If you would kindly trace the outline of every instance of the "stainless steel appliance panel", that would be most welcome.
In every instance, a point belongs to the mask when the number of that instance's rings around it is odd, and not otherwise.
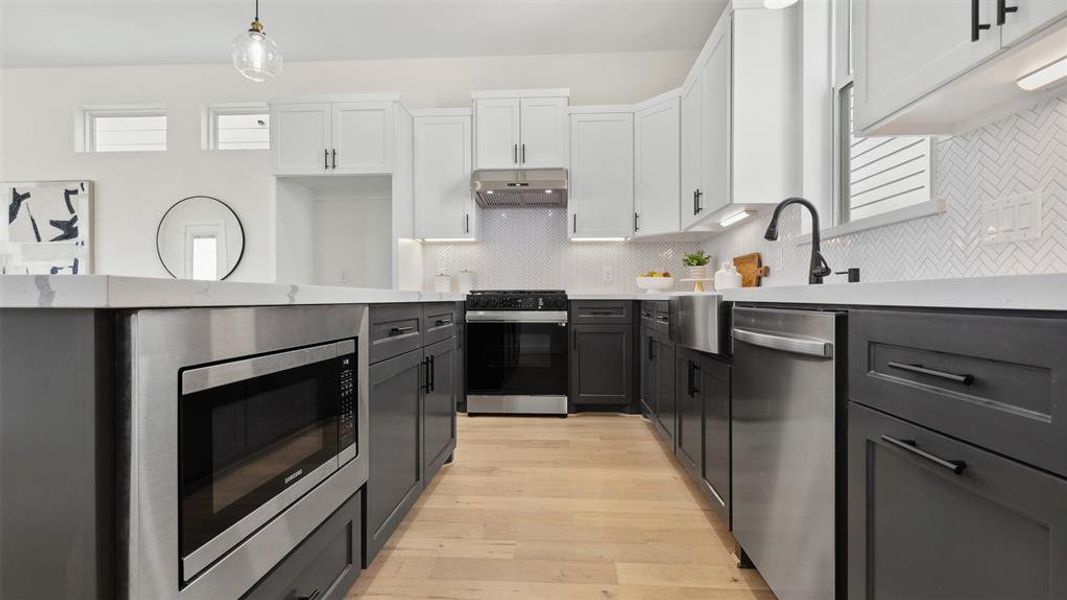
[[[669,327],[671,339],[680,345],[700,351],[714,354],[725,353],[721,341],[723,337],[722,298],[721,294],[692,294],[671,297],[668,302],[669,308]]]
[[[835,510],[837,494],[835,460],[838,407],[836,351],[839,315],[835,313],[734,307],[733,315],[734,371],[732,410],[732,470],[733,534],[780,600],[827,600],[835,597],[836,574],[835,555]]]
[[[117,334],[120,358],[119,403],[120,428],[126,435],[119,443],[118,463],[120,536],[119,547],[121,596],[129,598],[240,598],[367,480],[368,328],[367,307],[354,305],[297,306],[139,310],[120,315]],[[183,368],[318,345],[347,338],[357,339],[357,455],[185,585],[181,581],[178,535],[179,494],[178,453],[178,392],[181,387],[179,373]]]

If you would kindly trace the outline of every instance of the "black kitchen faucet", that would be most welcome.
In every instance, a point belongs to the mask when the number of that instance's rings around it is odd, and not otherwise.
[[[820,251],[820,232],[819,215],[814,205],[806,199],[798,197],[791,197],[784,200],[777,205],[764,236],[765,240],[774,241],[778,240],[778,222],[782,209],[792,204],[798,204],[807,208],[812,218],[812,242],[809,277],[809,284],[823,284],[823,278],[831,274],[831,270]]]

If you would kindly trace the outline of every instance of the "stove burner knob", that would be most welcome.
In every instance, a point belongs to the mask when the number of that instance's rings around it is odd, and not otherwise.
[[[491,307],[497,307],[499,303],[499,302],[498,298],[494,297],[490,297],[489,299],[488,297],[488,306]]]

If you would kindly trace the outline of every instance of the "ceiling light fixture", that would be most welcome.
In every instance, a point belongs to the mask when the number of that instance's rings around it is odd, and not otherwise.
[[[751,212],[742,210],[729,215],[721,219],[719,225],[725,228],[744,220],[750,216],[751,216]]]
[[[771,9],[783,9],[796,4],[798,0],[764,0],[763,3],[766,8]]]
[[[1017,85],[1024,90],[1029,91],[1033,91],[1046,86],[1067,76],[1067,55],[1030,73],[1022,77],[1017,80]]]
[[[263,26],[259,19],[259,0],[255,1],[255,17],[248,31],[236,36],[231,45],[231,53],[234,66],[244,77],[256,82],[263,82],[272,80],[281,70],[283,63],[282,56],[275,42],[266,36]]]

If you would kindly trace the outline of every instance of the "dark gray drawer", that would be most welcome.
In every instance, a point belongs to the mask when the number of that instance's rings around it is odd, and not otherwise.
[[[423,323],[421,306],[417,304],[382,304],[371,306],[369,318],[370,352],[369,361],[371,364],[423,347]]]
[[[632,323],[633,300],[583,300],[571,302],[571,321],[578,323]]]
[[[1067,319],[863,310],[850,312],[849,385],[851,399],[1056,473],[1067,476]]]
[[[298,598],[313,598],[326,600],[344,597],[361,572],[362,492],[357,492],[291,553],[269,574],[244,596],[244,600],[290,600]]]
[[[424,345],[429,345],[453,337],[457,334],[459,319],[459,304],[450,302],[422,304],[423,323],[422,327],[423,331]]]

